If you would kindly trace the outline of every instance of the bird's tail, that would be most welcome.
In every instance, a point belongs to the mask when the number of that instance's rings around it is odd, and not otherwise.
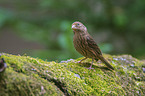
[[[99,58],[105,65],[113,70],[115,69],[109,64],[107,60],[104,60],[106,59],[102,56],[99,56]]]

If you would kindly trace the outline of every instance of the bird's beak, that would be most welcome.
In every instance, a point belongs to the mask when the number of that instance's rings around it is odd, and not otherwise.
[[[72,25],[72,29],[76,29],[76,26],[74,25]]]

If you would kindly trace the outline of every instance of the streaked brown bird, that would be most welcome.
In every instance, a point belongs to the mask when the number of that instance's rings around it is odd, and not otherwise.
[[[95,59],[96,61],[100,60],[108,67],[113,70],[115,69],[109,64],[107,60],[104,59],[106,58],[104,58],[100,49],[96,43],[87,31],[87,29],[82,23],[77,21],[78,22],[74,22],[72,25],[72,29],[74,33],[73,41],[75,49],[81,54],[86,57],[78,62],[80,62],[80,63],[84,60],[88,58],[92,58],[92,62],[90,67],[87,69],[92,69],[92,65]]]

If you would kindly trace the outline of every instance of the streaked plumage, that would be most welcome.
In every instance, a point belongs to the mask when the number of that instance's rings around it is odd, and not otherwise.
[[[102,54],[101,50],[100,49],[96,43],[87,31],[87,28],[80,22],[75,22],[72,24],[72,28],[74,33],[73,41],[75,49],[81,54],[87,58],[82,59],[80,62],[81,62],[86,59],[88,58],[92,58],[92,62],[90,67],[88,68],[91,69],[94,59],[97,61],[100,59],[104,64],[107,64],[105,65],[111,69],[114,69],[105,59]]]

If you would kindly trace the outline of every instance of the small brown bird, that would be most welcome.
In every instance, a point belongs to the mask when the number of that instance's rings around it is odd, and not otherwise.
[[[92,62],[90,67],[88,68],[91,69],[93,68],[91,68],[94,60],[94,58],[97,62],[99,59],[105,64],[106,64],[106,66],[113,70],[115,69],[107,62],[103,56],[101,51],[100,49],[93,39],[87,31],[87,28],[80,22],[74,22],[72,25],[72,29],[74,33],[73,41],[75,49],[81,54],[86,57],[78,62],[80,63],[84,60],[88,58],[92,58]]]

